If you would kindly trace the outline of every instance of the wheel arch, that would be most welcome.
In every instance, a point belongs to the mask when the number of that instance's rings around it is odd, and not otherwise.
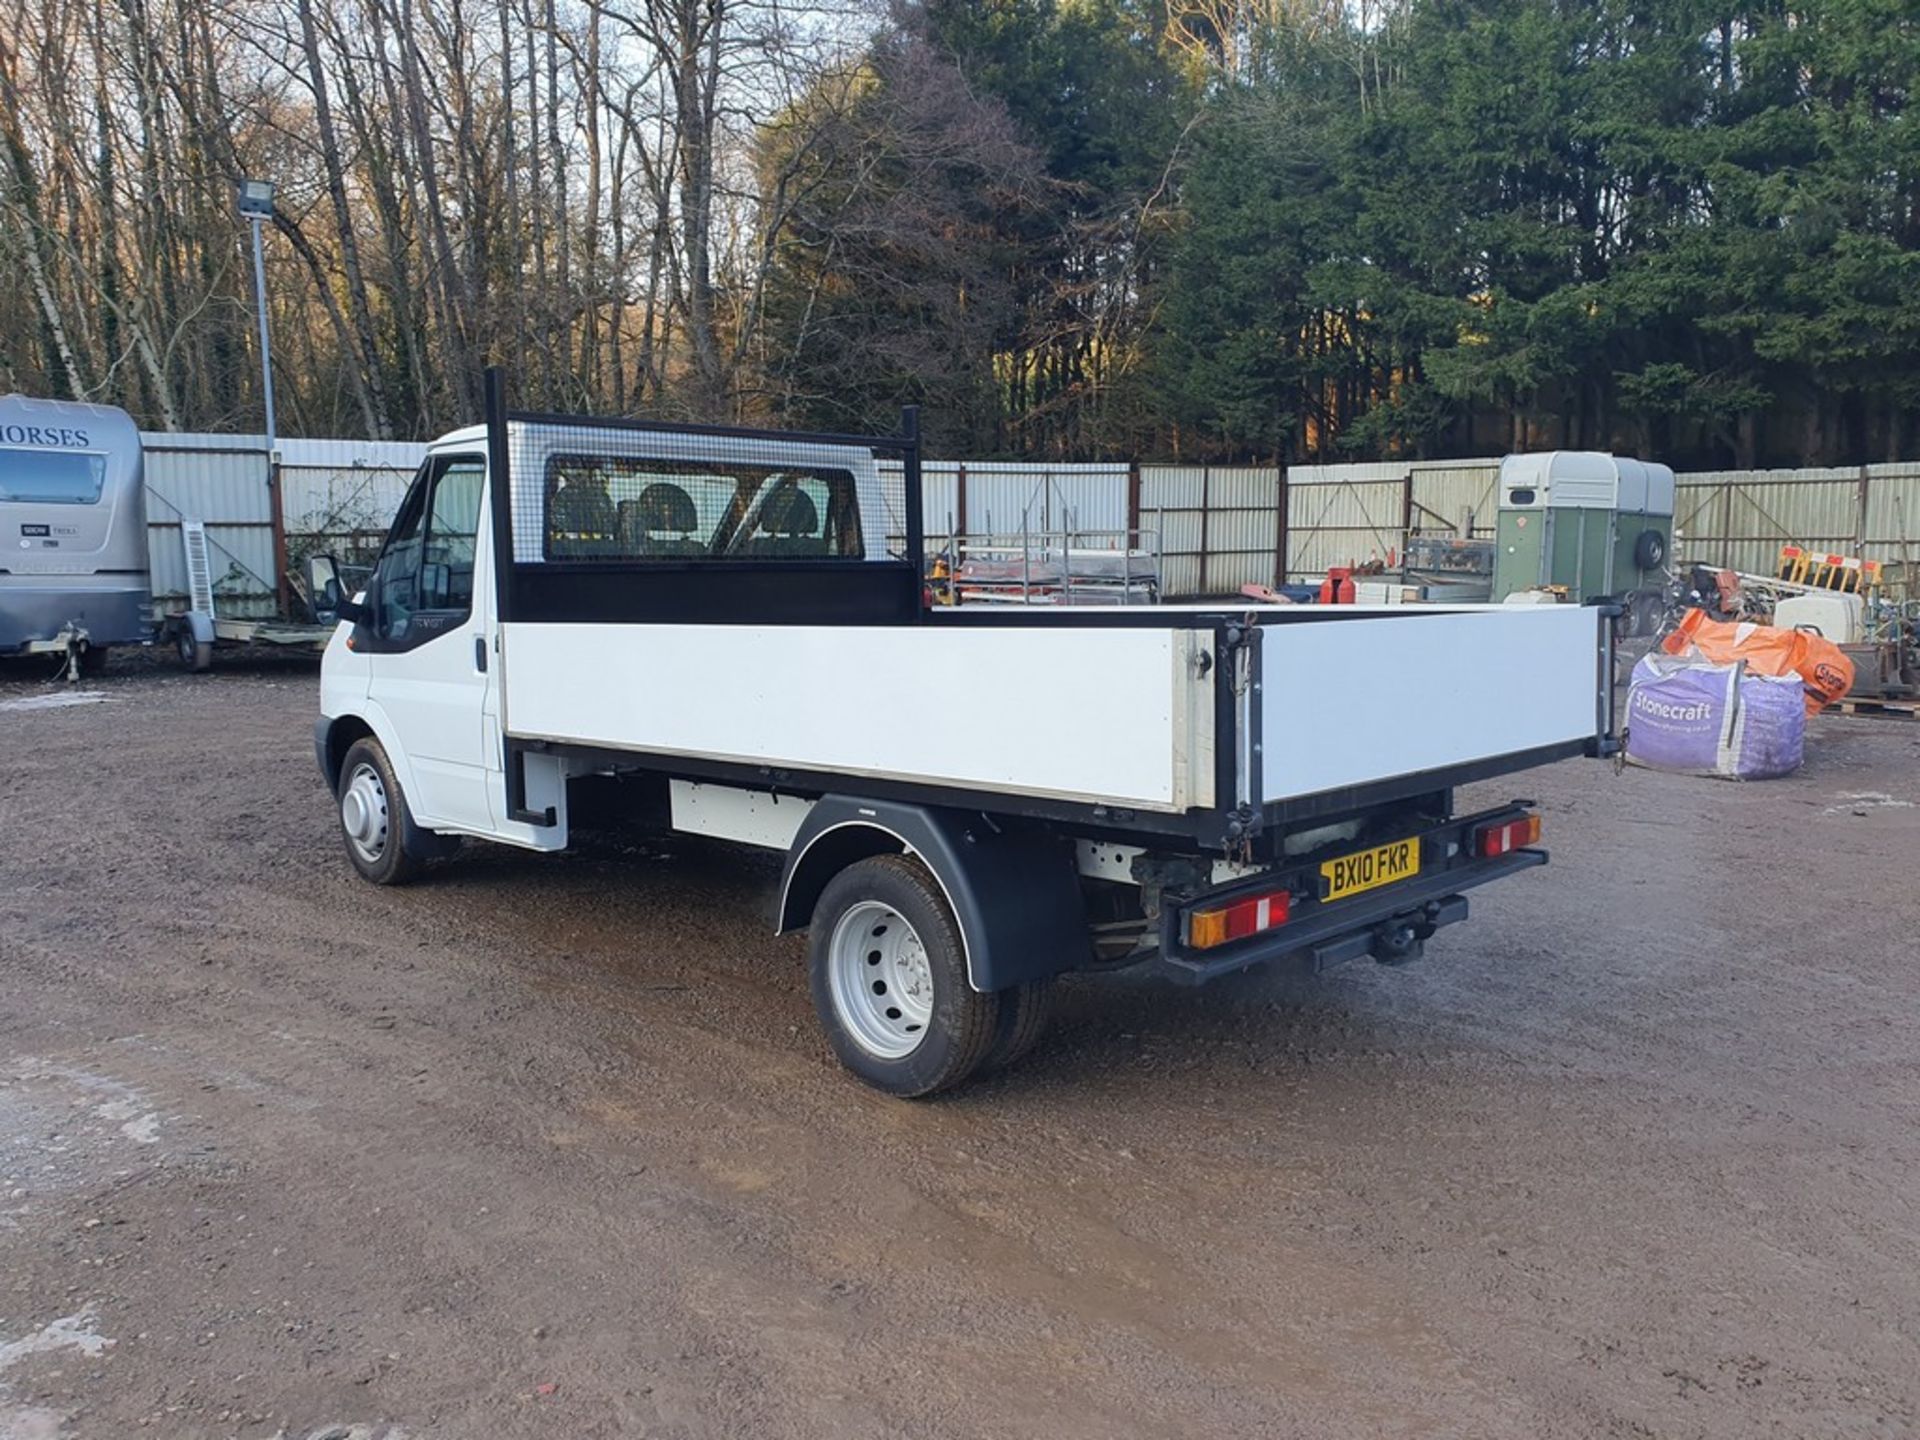
[[[982,814],[830,794],[815,804],[791,844],[783,873],[775,927],[780,934],[807,927],[820,895],[834,875],[858,860],[881,854],[910,854],[925,864],[950,904],[960,930],[971,988],[985,994],[1079,967],[1091,953],[1084,904],[1068,842],[1044,832],[1002,830]]]
[[[377,704],[364,701],[365,707],[330,717],[322,716],[316,727],[316,751],[331,791],[338,791],[340,764],[349,748],[358,740],[370,737],[378,742],[411,804],[419,794],[407,752],[400,744],[394,728]],[[321,742],[321,727],[324,727],[325,741]]]
[[[335,793],[339,790],[341,773],[346,753],[361,738],[376,737],[372,726],[361,715],[349,714],[336,717],[321,717],[316,736],[316,755],[329,791]]]
[[[402,843],[418,859],[444,858],[457,852],[461,836],[435,831],[424,824],[413,809],[416,792],[404,753],[390,738],[390,728],[382,724],[383,716],[351,712],[334,717],[322,717],[316,724],[316,754],[330,791],[338,795],[345,758],[356,743],[371,739],[383,751],[406,804]]]
[[[859,860],[882,854],[919,854],[904,836],[876,819],[842,819],[820,827],[804,822],[789,850],[783,872],[775,933],[786,933],[807,927],[818,899],[834,875]]]

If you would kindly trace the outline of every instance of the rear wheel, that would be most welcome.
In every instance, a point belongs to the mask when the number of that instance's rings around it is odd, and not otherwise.
[[[1050,978],[1022,985],[998,993],[1000,1013],[994,1041],[982,1064],[982,1070],[1001,1070],[1015,1065],[1035,1048],[1051,1022],[1054,997],[1054,982]]]
[[[344,756],[337,799],[344,843],[350,861],[364,878],[381,885],[403,884],[417,876],[423,863],[405,842],[414,827],[404,796],[383,748],[373,738],[358,740]]]
[[[877,1090],[904,1097],[925,1096],[961,1083],[981,1067],[999,1032],[999,996],[975,992],[969,985],[959,925],[933,877],[920,861],[906,856],[880,856],[861,860],[841,871],[824,889],[813,914],[809,945],[810,981],[816,1012],[840,1061]]]

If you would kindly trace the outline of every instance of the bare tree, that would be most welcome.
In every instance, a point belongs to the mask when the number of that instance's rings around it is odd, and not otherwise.
[[[425,434],[476,411],[480,366],[505,360],[523,396],[541,403],[647,407],[718,419],[765,403],[757,368],[768,262],[806,190],[799,169],[757,165],[756,136],[824,121],[817,88],[863,40],[855,0],[493,0],[60,0],[0,0],[0,371],[11,385],[117,401],[166,427],[258,423],[249,268],[232,188],[242,175],[264,174],[279,183],[267,268],[285,410],[296,422],[375,435]]]

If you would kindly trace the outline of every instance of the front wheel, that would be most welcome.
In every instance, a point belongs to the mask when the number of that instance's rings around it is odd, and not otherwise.
[[[403,884],[417,876],[422,862],[405,841],[414,827],[405,797],[380,743],[368,737],[353,744],[343,759],[337,800],[344,843],[349,859],[363,877],[379,885]]]
[[[960,927],[931,873],[915,858],[888,854],[859,861],[837,874],[823,891],[813,914],[809,944],[811,990],[817,1014],[840,1061],[877,1090],[903,1097],[926,1096],[961,1083],[981,1067],[999,1031],[999,998],[970,988]]]

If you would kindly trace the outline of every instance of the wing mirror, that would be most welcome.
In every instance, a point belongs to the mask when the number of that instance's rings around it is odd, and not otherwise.
[[[306,576],[309,607],[314,621],[319,624],[330,624],[340,618],[338,613],[341,602],[345,599],[342,589],[337,561],[332,555],[312,555],[306,560]]]
[[[370,614],[369,606],[348,597],[341,579],[338,561],[331,555],[309,556],[306,563],[309,603],[314,622],[321,625],[331,625],[342,621],[356,625],[366,622]]]

